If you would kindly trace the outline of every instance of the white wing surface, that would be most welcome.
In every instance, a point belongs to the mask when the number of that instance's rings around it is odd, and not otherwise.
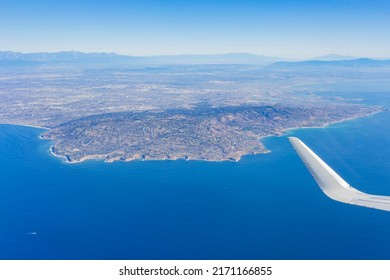
[[[340,202],[362,206],[372,208],[388,211],[390,211],[390,196],[381,196],[364,193],[352,187],[344,180],[320,158],[298,138],[294,137],[289,137],[290,142],[308,169],[323,192],[329,197]]]

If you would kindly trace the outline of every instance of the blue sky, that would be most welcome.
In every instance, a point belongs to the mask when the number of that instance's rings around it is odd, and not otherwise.
[[[380,57],[390,57],[390,1],[364,0],[336,0],[320,1],[314,0],[266,1],[192,0],[172,1],[168,0],[88,1],[60,1],[34,1],[0,0],[0,50],[7,50],[27,52],[74,50],[89,52],[113,52],[132,55],[187,54],[202,54],[244,52],[290,58],[305,58],[332,53],[357,56]]]

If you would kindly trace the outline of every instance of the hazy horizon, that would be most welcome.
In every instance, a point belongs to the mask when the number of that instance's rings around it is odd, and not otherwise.
[[[144,56],[189,54],[194,55],[236,53],[248,53],[267,56],[276,56],[289,59],[304,59],[331,54],[339,54],[360,57],[374,57],[379,58],[390,57],[390,30],[385,26],[390,26],[390,3],[382,1],[343,0],[321,1],[309,1],[305,0],[289,1],[285,0],[277,1],[223,1],[219,0],[209,1],[198,0],[182,1],[161,1],[157,0],[135,1],[58,1],[54,2],[39,0],[34,2],[26,1],[4,1],[0,13],[0,36],[5,39],[0,44],[0,50],[30,53],[37,52],[52,52],[76,50],[82,52],[113,52],[125,55]]]
[[[62,53],[70,53],[95,54],[113,54],[123,56],[143,57],[147,57],[182,56],[212,56],[235,55],[252,55],[260,57],[270,58],[274,58],[280,60],[294,61],[307,60],[325,59],[332,60],[329,58],[334,56],[336,60],[344,60],[367,58],[371,59],[386,60],[390,57],[379,57],[357,56],[352,56],[348,54],[338,54],[334,53],[322,54],[310,57],[300,57],[296,58],[279,56],[271,56],[264,54],[244,52],[217,53],[199,53],[201,54],[189,53],[163,54],[165,53],[150,55],[145,54],[143,55],[127,54],[110,51],[94,51],[88,52],[76,50],[72,49],[73,50],[67,50],[43,51],[37,51],[31,52],[8,50],[0,50],[0,52],[9,52],[25,54],[43,54],[47,53],[51,54]]]

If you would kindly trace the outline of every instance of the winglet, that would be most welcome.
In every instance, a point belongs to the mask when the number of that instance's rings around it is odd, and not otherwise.
[[[327,196],[334,200],[345,203],[383,210],[390,211],[390,196],[381,196],[364,193],[352,187],[306,145],[299,139],[295,137],[289,137],[289,140],[292,145],[321,189]]]

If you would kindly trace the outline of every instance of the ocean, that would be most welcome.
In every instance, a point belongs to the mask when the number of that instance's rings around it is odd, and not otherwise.
[[[322,193],[289,143],[287,137],[292,135],[300,138],[353,186],[364,192],[381,195],[390,195],[390,132],[389,128],[390,112],[386,111],[368,117],[347,121],[322,128],[289,130],[284,136],[264,138],[264,143],[272,153],[246,156],[238,162],[164,161],[143,161],[106,163],[99,161],[90,161],[79,164],[69,164],[49,154],[50,142],[39,139],[42,129],[10,125],[0,125],[0,259],[390,259],[390,212],[343,204],[330,199]],[[389,94],[379,94],[382,104],[389,105]]]

